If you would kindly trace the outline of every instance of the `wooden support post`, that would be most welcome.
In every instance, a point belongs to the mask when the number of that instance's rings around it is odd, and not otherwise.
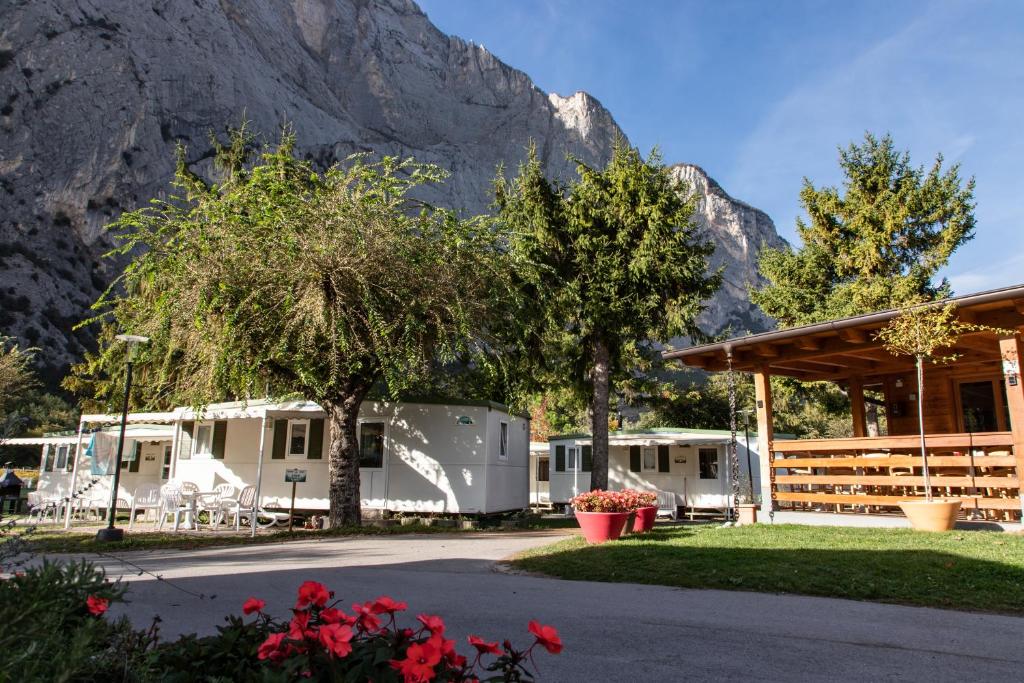
[[[856,376],[849,378],[849,397],[851,405],[852,424],[853,434],[854,437],[863,437],[867,435],[867,430],[863,389],[863,382],[861,377]]]
[[[1024,360],[1024,347],[1018,333],[1012,336],[1000,338],[999,344],[1002,360],[1003,375],[1006,388],[1007,400],[1016,466],[1016,474],[1019,482],[1024,475],[1024,380],[1021,373],[1021,364]],[[1018,493],[1021,501],[1022,523],[1024,523],[1024,490]]]
[[[761,478],[761,496],[762,500],[761,509],[765,519],[770,519],[769,515],[774,508],[775,476],[774,470],[771,466],[774,456],[772,449],[774,440],[773,429],[772,400],[768,366],[762,365],[754,374],[756,408],[757,418],[757,439]]]

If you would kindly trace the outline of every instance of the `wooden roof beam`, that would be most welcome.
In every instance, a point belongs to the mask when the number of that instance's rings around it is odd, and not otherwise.
[[[817,351],[821,349],[823,344],[823,339],[819,337],[807,337],[805,338],[799,338],[794,342],[794,346],[798,349],[806,351]]]
[[[863,344],[869,341],[867,331],[861,328],[849,328],[838,331],[838,335],[842,340],[854,344]]]

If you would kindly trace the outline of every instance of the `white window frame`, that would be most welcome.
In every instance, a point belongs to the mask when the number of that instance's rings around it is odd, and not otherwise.
[[[213,450],[214,422],[209,421],[207,422],[197,422],[195,425],[192,453],[193,458],[200,459],[213,459]],[[209,429],[209,441],[205,445],[207,450],[200,450],[204,445],[204,441],[200,436],[203,429]]]
[[[657,447],[653,446],[641,446],[641,471],[646,472],[658,472],[658,458]],[[647,459],[648,453],[653,456],[652,462],[650,467],[648,466]]]
[[[308,419],[289,419],[288,423],[285,454],[286,459],[308,459],[310,436],[310,425],[311,421]],[[295,426],[300,424],[304,425],[305,429],[303,444],[303,453],[293,453],[291,449],[292,444],[293,430]]]
[[[509,421],[501,421],[499,424],[499,445],[498,458],[505,461],[509,460],[508,442],[509,432]]]
[[[382,425],[381,437],[383,441],[382,446],[381,463],[380,467],[366,467],[359,465],[360,470],[375,471],[384,471],[387,460],[388,440],[388,424],[386,420],[382,419],[362,419],[357,421],[357,444],[359,456],[361,462],[362,444],[362,427],[366,424],[377,424]]]
[[[66,444],[58,444],[56,448],[53,470],[55,472],[65,472],[67,469],[70,446]]]
[[[569,446],[566,450],[566,471],[572,472],[575,471],[579,471],[581,456],[581,447],[577,446]]]

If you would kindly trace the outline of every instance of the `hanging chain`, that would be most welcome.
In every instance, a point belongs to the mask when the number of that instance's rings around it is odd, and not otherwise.
[[[730,427],[730,439],[728,449],[728,460],[731,483],[731,503],[730,507],[733,512],[734,519],[738,518],[738,504],[740,492],[740,471],[737,453],[736,382],[732,362],[732,354],[731,350],[727,352],[728,370],[728,384]]]

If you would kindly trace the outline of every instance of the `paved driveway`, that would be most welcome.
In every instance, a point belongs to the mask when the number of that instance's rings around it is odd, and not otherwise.
[[[128,575],[131,616],[143,624],[159,613],[164,634],[210,630],[251,595],[262,597],[274,612],[284,617],[302,580],[321,580],[348,603],[387,594],[409,602],[411,615],[422,612],[443,614],[452,635],[463,641],[468,633],[529,643],[526,622],[535,618],[559,628],[566,646],[561,656],[538,656],[541,681],[821,680],[850,681],[902,680],[997,681],[1021,680],[1024,669],[1024,619],[806,597],[565,581],[497,572],[493,562],[525,548],[553,541],[556,534],[464,534],[448,536],[364,537],[192,551],[161,551],[125,554],[135,562],[189,590],[218,596],[203,601],[148,577]],[[116,576],[125,569],[107,560],[108,571]]]

